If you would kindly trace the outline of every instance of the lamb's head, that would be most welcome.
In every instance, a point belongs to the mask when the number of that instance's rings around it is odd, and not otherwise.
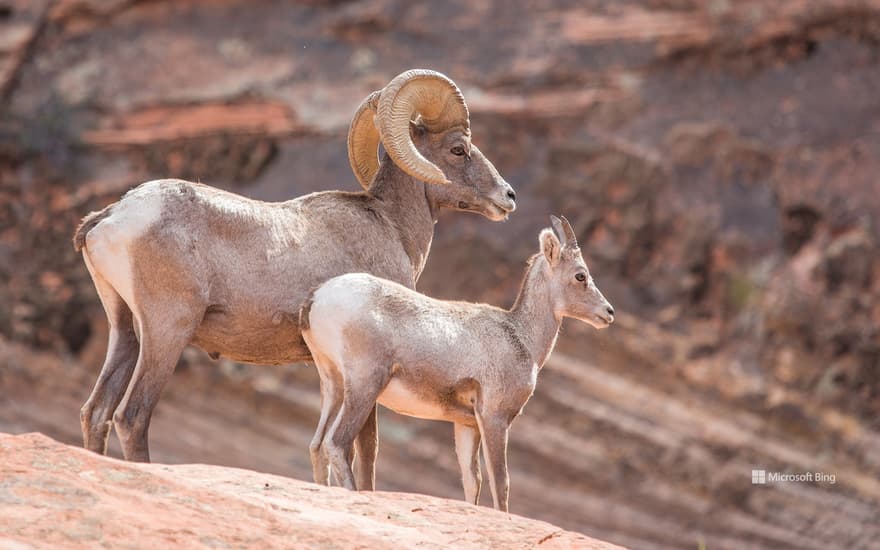
[[[452,80],[440,73],[428,70],[410,70],[399,75],[381,90],[374,92],[364,100],[354,117],[349,132],[348,142],[349,158],[354,172],[363,187],[367,190],[379,168],[377,152],[380,141],[391,159],[402,171],[416,179],[432,184],[428,189],[440,207],[476,212],[496,221],[504,219],[515,209],[515,192],[471,141],[468,110],[461,92]]]
[[[554,303],[554,308],[558,315],[572,317],[586,322],[599,329],[608,327],[614,321],[614,309],[595,284],[579,248],[574,231],[566,219],[551,216],[553,229],[547,228],[542,231],[539,238],[541,252],[546,260],[549,272],[551,298]]]

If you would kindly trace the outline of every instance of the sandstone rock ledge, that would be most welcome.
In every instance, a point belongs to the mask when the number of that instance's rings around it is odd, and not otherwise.
[[[247,470],[204,465],[133,464],[101,456],[57,442],[41,434],[0,435],[0,548],[93,548],[97,547],[154,548],[184,547],[189,548],[410,548],[569,548],[612,549],[619,548],[545,523],[451,500],[404,493],[355,493]]]

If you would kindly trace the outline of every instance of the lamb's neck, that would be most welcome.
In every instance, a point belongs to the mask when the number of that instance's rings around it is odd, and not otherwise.
[[[426,184],[402,172],[386,155],[368,192],[378,200],[398,230],[402,244],[413,268],[414,281],[417,281],[424,267],[430,248],[437,216],[437,206],[431,203],[425,188]]]
[[[554,347],[561,323],[562,318],[556,314],[551,294],[550,281],[548,277],[546,261],[543,255],[537,255],[531,260],[525,275],[517,298],[509,314],[515,319],[522,333],[524,343],[539,368],[543,367],[544,363]]]

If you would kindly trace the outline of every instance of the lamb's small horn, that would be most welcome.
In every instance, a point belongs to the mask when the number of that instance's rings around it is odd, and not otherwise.
[[[556,233],[562,245],[565,246],[577,247],[578,245],[576,236],[572,227],[568,220],[562,215],[561,219],[551,215],[551,222]]]

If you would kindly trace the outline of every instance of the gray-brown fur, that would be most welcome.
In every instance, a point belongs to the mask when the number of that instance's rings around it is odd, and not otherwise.
[[[530,259],[517,299],[510,311],[483,304],[434,300],[401,285],[366,274],[348,274],[327,281],[314,292],[302,317],[308,317],[309,327],[302,334],[313,354],[322,380],[322,417],[310,448],[316,482],[328,482],[328,465],[347,488],[372,488],[374,465],[359,464],[357,482],[351,470],[351,446],[360,440],[359,430],[378,402],[405,414],[453,422],[466,500],[476,503],[480,489],[478,454],[473,447],[482,441],[496,508],[507,510],[506,444],[508,428],[532,394],[538,372],[551,352],[563,317],[573,317],[605,329],[613,320],[613,309],[594,284],[568,221],[553,218],[555,231],[546,228],[540,235],[541,251]],[[369,429],[375,432],[375,421],[370,419]]]
[[[470,132],[457,128],[433,134],[415,123],[410,130],[413,143],[423,156],[442,170],[450,184],[426,184],[409,176],[385,155],[368,190],[360,192],[325,191],[278,203],[260,202],[204,185],[177,180],[162,180],[143,184],[100,213],[86,217],[73,242],[80,248],[112,325],[107,357],[93,392],[81,411],[85,447],[104,454],[112,417],[127,460],[149,460],[147,433],[150,416],[183,348],[192,342],[210,354],[248,363],[279,364],[312,360],[301,336],[298,312],[310,289],[332,277],[351,272],[368,272],[413,288],[425,264],[440,208],[474,211],[494,220],[502,220],[515,208],[512,189],[470,141]],[[464,147],[467,156],[451,153],[454,146]]]

